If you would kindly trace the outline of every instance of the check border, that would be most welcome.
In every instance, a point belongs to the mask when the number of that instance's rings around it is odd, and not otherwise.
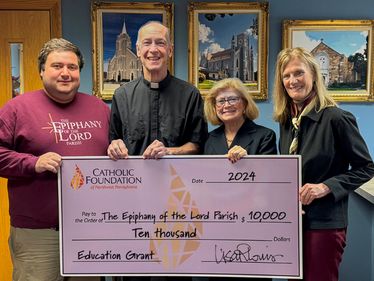
[[[139,272],[140,273],[131,274],[111,272],[100,272],[100,274],[90,272],[78,273],[66,273],[64,269],[64,252],[65,250],[63,241],[63,237],[65,229],[63,222],[64,211],[62,201],[62,183],[63,179],[61,176],[64,166],[63,164],[59,171],[58,176],[59,202],[60,230],[61,267],[62,274],[68,276],[98,276],[96,275],[105,276],[145,276],[149,275],[156,276],[215,276],[238,277],[248,277],[253,275],[248,275],[235,274],[231,275],[227,274],[222,275],[212,274],[205,274],[189,272],[171,273],[173,272],[157,273],[152,273],[148,274]],[[302,218],[301,213],[301,205],[299,202],[298,207],[298,247],[299,275],[263,275],[259,276],[255,275],[252,277],[279,278],[302,279],[302,226],[301,222]],[[150,161],[162,161],[168,159],[182,160],[185,159],[195,159],[199,160],[208,159],[223,159],[228,160],[223,156],[166,156],[162,159],[156,160],[145,160],[139,156],[129,157],[129,160]],[[291,159],[296,159],[298,168],[297,175],[299,186],[301,186],[301,157],[292,155],[276,156],[271,156],[257,155],[255,156],[247,156],[246,159]],[[104,160],[108,161],[109,157],[99,157],[95,156],[79,157],[71,156],[69,157],[63,157],[63,163],[66,161],[86,160],[93,161],[99,161]],[[118,160],[121,161],[129,161],[127,160]]]

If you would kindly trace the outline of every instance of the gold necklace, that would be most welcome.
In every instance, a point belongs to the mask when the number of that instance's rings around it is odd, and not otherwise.
[[[227,144],[228,146],[232,146],[231,145],[233,141],[233,139],[227,139],[226,137]]]
[[[225,136],[228,146],[230,146],[235,138],[235,134],[230,138],[229,139],[228,134],[225,133]]]

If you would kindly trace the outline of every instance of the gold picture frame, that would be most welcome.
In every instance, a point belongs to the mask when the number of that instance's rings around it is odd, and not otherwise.
[[[374,82],[373,77],[374,71],[373,66],[373,32],[374,20],[283,20],[283,48],[296,47],[304,47],[314,55],[321,67],[321,71],[326,83],[327,89],[336,101],[351,102],[361,102],[374,101],[373,90]]]
[[[239,77],[256,100],[266,100],[268,97],[267,65],[268,55],[268,20],[269,16],[268,7],[268,3],[246,2],[216,3],[190,2],[189,8],[189,81],[196,86],[204,97],[215,82],[228,77]]]
[[[93,94],[104,100],[112,100],[115,89],[119,87],[122,83],[133,80],[140,76],[142,71],[140,61],[136,54],[136,49],[135,45],[137,37],[137,31],[143,24],[149,21],[159,21],[169,28],[170,32],[171,42],[174,43],[173,3],[147,2],[148,3],[128,2],[98,2],[92,2],[91,9],[93,37],[93,49],[92,53],[93,59]],[[173,57],[169,62],[169,71],[173,74]]]

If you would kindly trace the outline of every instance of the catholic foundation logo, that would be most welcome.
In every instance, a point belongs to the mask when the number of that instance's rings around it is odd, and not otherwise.
[[[137,189],[142,183],[142,177],[138,175],[136,169],[129,167],[131,168],[116,168],[112,169],[104,168],[93,168],[88,175],[85,175],[84,181],[86,185],[90,186],[90,189],[95,190],[110,190],[108,189],[116,190]]]
[[[70,185],[74,190],[76,190],[83,186],[85,182],[84,180],[84,176],[80,168],[76,165],[75,166],[75,171],[72,179]]]

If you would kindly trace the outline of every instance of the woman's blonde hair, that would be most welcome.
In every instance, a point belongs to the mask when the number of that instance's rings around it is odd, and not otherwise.
[[[319,65],[311,53],[303,48],[297,47],[295,48],[287,48],[282,50],[278,55],[276,65],[273,94],[274,100],[274,111],[273,116],[274,120],[283,124],[287,119],[290,114],[290,106],[292,101],[283,85],[283,72],[288,63],[293,59],[298,59],[308,67],[312,74],[314,81],[312,91],[315,91],[315,97],[311,102],[314,106],[317,112],[327,107],[333,106],[337,106],[333,98],[329,95],[324,83],[324,80],[321,73]]]
[[[237,78],[226,78],[216,83],[210,90],[208,94],[205,99],[204,106],[204,111],[206,119],[213,125],[219,125],[223,122],[218,118],[216,110],[216,98],[219,93],[225,90],[230,89],[234,90],[241,98],[244,103],[245,110],[244,114],[248,119],[253,120],[257,118],[259,114],[259,111],[257,106],[245,85]]]

